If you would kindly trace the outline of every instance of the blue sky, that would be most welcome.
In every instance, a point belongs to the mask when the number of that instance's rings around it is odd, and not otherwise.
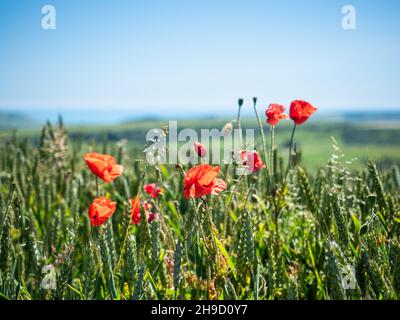
[[[258,96],[262,105],[272,102],[287,104],[294,99],[304,99],[325,110],[381,108],[398,110],[400,98],[399,82],[400,66],[400,1],[378,0],[365,1],[313,0],[248,1],[226,0],[177,1],[165,0],[128,1],[84,0],[0,0],[0,109],[97,110],[101,109],[126,110],[139,114],[178,113],[225,112],[235,106],[238,97],[244,97],[249,102],[252,96]],[[42,5],[51,4],[56,7],[57,29],[52,32],[41,29]],[[351,3],[356,9],[356,30],[344,31],[341,26],[341,7]]]

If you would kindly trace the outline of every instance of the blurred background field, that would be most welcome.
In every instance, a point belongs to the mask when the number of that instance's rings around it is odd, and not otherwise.
[[[327,163],[333,151],[331,136],[336,140],[345,156],[345,160],[352,160],[351,167],[356,168],[364,167],[368,160],[375,160],[380,168],[386,168],[395,163],[400,165],[400,112],[393,111],[383,112],[368,112],[328,113],[321,112],[316,114],[315,118],[304,125],[296,132],[296,140],[297,150],[301,152],[301,160],[304,166],[309,169],[315,169]],[[146,132],[153,128],[161,128],[168,125],[168,120],[162,116],[152,117],[132,118],[130,111],[103,113],[69,111],[65,115],[61,112],[71,140],[91,143],[104,141],[105,138],[111,143],[126,139],[131,147],[135,148],[138,158],[145,157],[140,151],[144,149]],[[56,122],[59,114],[55,111],[51,113],[38,111],[31,113],[15,112],[0,112],[0,139],[5,140],[16,128],[19,136],[28,138],[36,143],[39,139],[42,125],[47,121]],[[231,116],[215,116],[211,115],[188,119],[184,114],[171,116],[170,120],[177,119],[178,123],[178,129],[191,128],[200,132],[200,129],[221,129],[228,122],[233,120],[235,113],[234,109]],[[285,159],[289,141],[291,123],[282,121],[276,129],[276,140],[281,154]],[[242,124],[243,128],[253,128],[258,131],[254,115],[248,110],[244,110]],[[264,120],[263,109],[259,108],[260,115]],[[268,137],[268,127],[264,125],[265,132]]]

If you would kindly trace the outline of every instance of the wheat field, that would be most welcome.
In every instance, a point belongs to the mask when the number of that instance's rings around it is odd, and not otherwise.
[[[337,143],[333,139],[331,160],[317,170],[306,170],[295,154],[286,176],[286,158],[267,143],[267,167],[248,175],[235,176],[235,164],[221,164],[218,176],[227,184],[215,194],[186,198],[185,178],[191,165],[149,165],[137,151],[122,142],[85,143],[69,138],[67,130],[61,122],[57,125],[45,125],[37,142],[19,137],[17,133],[1,140],[0,153],[0,298],[5,299],[65,299],[82,300],[105,299],[137,300],[150,299],[266,300],[307,299],[398,299],[400,295],[400,171],[396,165],[380,171],[372,161],[362,169],[350,170]],[[94,176],[82,157],[90,151],[110,155],[125,169],[111,183],[105,183]],[[96,226],[88,212],[93,200],[101,195],[115,202],[115,212],[104,222]],[[148,185],[157,186],[159,193],[153,195]]]

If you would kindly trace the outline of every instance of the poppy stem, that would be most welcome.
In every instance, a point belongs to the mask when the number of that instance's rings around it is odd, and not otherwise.
[[[227,231],[229,224],[229,218],[230,214],[229,210],[231,205],[237,189],[244,175],[243,173],[242,173],[239,178],[236,182],[234,187],[230,195],[229,201],[227,206],[225,207],[224,224],[223,236],[226,237],[227,235]]]
[[[243,100],[241,99],[239,99],[238,106],[237,123],[237,128],[239,131],[239,143],[241,149],[242,147],[242,138],[241,119],[241,109],[243,102]]]
[[[208,248],[208,256],[207,254],[208,265],[207,276],[208,274],[207,281],[207,298],[210,299],[209,293],[210,293],[209,289],[211,284],[211,276],[212,268],[211,270],[212,267],[214,272],[215,268],[215,261],[216,263],[215,257],[217,250],[216,236],[214,228],[215,228],[214,223],[213,225],[212,211],[211,211],[206,199],[203,199],[207,216],[208,224],[207,230],[208,228],[209,230],[211,241],[211,248]]]
[[[278,256],[280,248],[280,241],[279,224],[279,212],[276,208],[275,210],[274,216],[275,228],[275,255]]]
[[[262,144],[263,151],[264,161],[267,166],[267,169],[265,170],[266,174],[266,178],[272,190],[271,180],[271,177],[269,176],[268,165],[269,167],[268,160],[266,146],[264,132],[263,126],[257,111],[256,107],[257,99],[255,98],[253,98],[253,106],[257,121],[260,132]]]
[[[293,142],[295,131],[297,126],[295,123],[292,131],[289,148],[289,153],[287,169],[285,175],[284,183],[285,182],[286,182],[288,174],[289,171],[292,163],[292,154]]]
[[[115,272],[118,272],[120,269],[121,263],[124,253],[124,252],[126,249],[127,240],[131,227],[132,229],[132,225],[131,221],[129,221],[127,226],[125,234],[123,243],[120,250],[120,254],[118,262],[115,269]],[[139,193],[142,188],[144,182],[146,178],[146,172],[147,166],[146,166],[141,177],[140,182],[138,189],[138,196],[139,194]],[[139,203],[139,208],[140,206],[140,201]]]
[[[270,126],[270,166],[269,164],[270,172],[270,177],[272,185],[274,184],[274,169],[275,171],[274,164],[274,149],[275,131],[275,126]]]
[[[117,272],[119,271],[122,259],[124,252],[126,246],[127,240],[132,223],[129,222],[126,230],[124,240],[120,250],[120,254],[117,265],[116,266],[114,271]]]
[[[98,178],[96,175],[96,196],[98,199],[99,195],[99,189]]]
[[[206,259],[208,260],[207,273],[207,300],[210,300],[210,294],[211,278],[211,263],[210,258]]]

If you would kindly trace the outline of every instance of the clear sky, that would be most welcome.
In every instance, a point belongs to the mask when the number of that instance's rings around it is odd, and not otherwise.
[[[237,97],[243,97],[249,101],[252,96],[257,95],[263,105],[272,102],[287,104],[293,99],[304,99],[323,109],[375,108],[400,109],[400,0],[283,0],[275,1],[259,0],[200,0],[196,1],[148,0],[80,0],[0,0],[0,110],[45,108],[57,110],[128,109],[139,114],[157,114],[167,110],[181,113],[219,111],[228,110],[236,105]],[[56,30],[43,30],[41,26],[41,7],[50,3],[56,7]],[[356,30],[342,30],[342,7],[349,4],[356,8]]]

